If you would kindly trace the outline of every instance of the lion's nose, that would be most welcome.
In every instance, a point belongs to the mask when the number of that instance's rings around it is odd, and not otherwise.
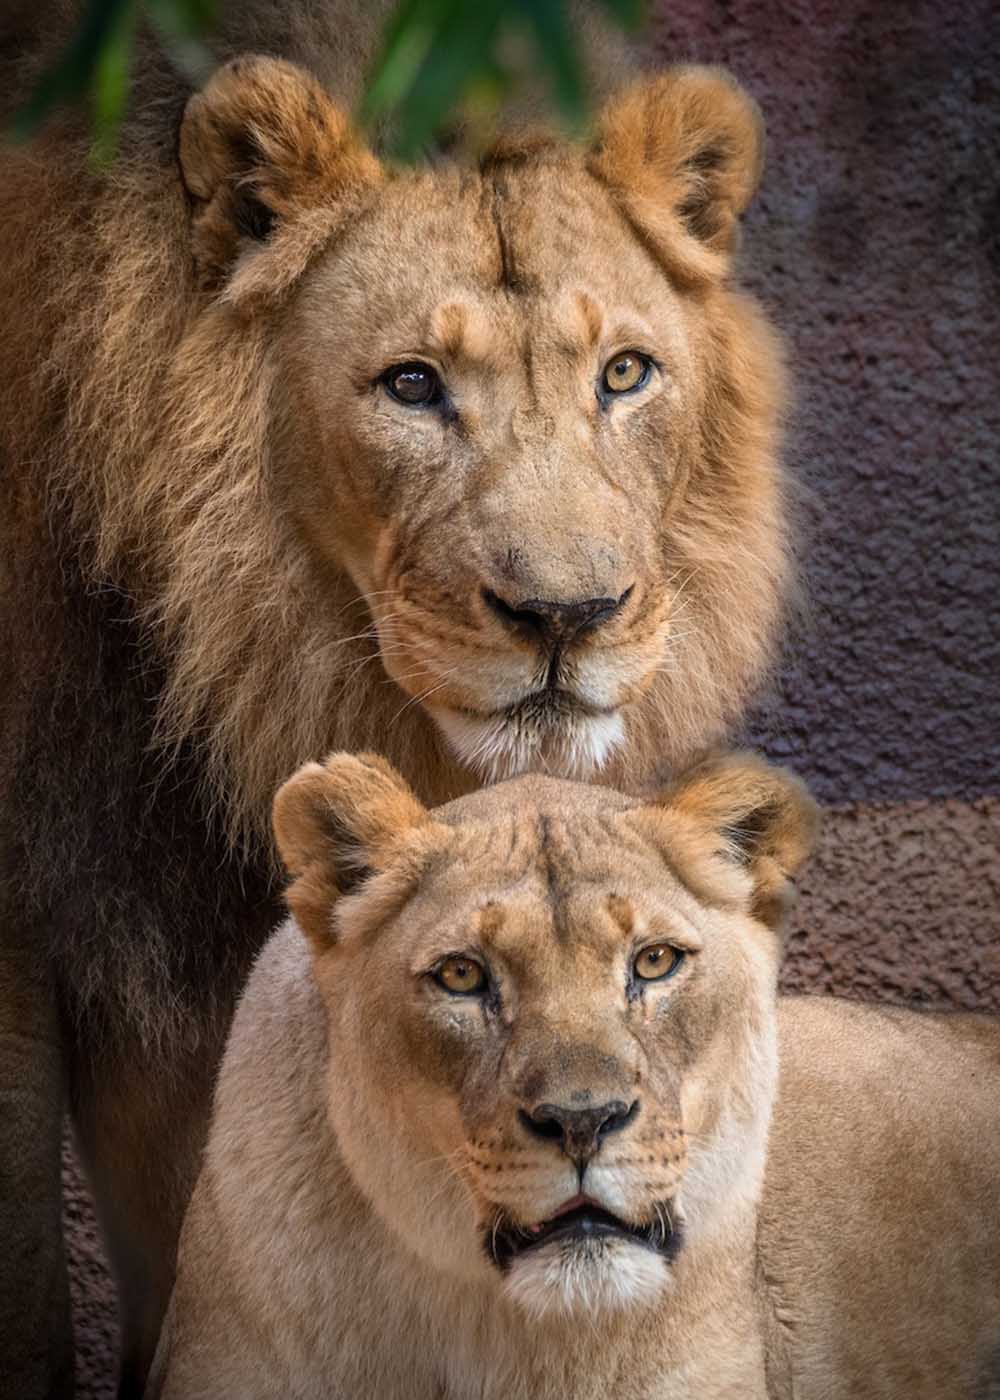
[[[508,627],[540,641],[546,649],[552,651],[567,646],[584,634],[601,626],[615,616],[626,603],[632,591],[631,586],[618,597],[601,597],[571,601],[563,601],[535,598],[511,600],[502,597],[489,588],[483,588],[482,597],[487,606]]]
[[[625,1127],[635,1118],[639,1110],[639,1101],[635,1099],[630,1106],[616,1099],[597,1106],[581,1109],[546,1103],[539,1104],[529,1112],[520,1112],[521,1122],[528,1132],[539,1138],[558,1141],[563,1152],[580,1166],[585,1165],[598,1151],[604,1137]]]

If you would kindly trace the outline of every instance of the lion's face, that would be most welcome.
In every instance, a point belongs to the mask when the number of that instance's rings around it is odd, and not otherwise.
[[[344,564],[372,611],[385,669],[407,695],[426,706],[466,764],[494,777],[538,766],[569,773],[599,766],[624,736],[623,711],[639,702],[667,664],[687,577],[671,565],[663,543],[673,500],[685,485],[697,442],[703,383],[704,307],[685,304],[628,228],[606,188],[565,157],[496,175],[423,174],[400,178],[305,280],[292,313],[287,384],[296,408],[286,468],[301,527],[327,562]]]
[[[664,806],[646,807],[612,792],[544,779],[523,779],[427,813],[381,761],[333,758],[325,769],[312,765],[283,789],[275,811],[279,846],[297,877],[289,902],[316,947],[316,972],[330,1011],[330,1115],[347,1163],[381,1215],[427,1262],[466,1275],[492,1274],[511,1300],[535,1313],[614,1309],[648,1302],[664,1289],[686,1232],[709,1234],[752,1197],[759,1180],[774,1073],[773,1004],[778,950],[772,924],[785,872],[802,857],[811,809],[791,781],[757,765],[727,765],[698,776]],[[748,846],[726,845],[729,826],[750,832]],[[351,893],[334,903],[338,880]]]
[[[477,166],[388,172],[358,142],[325,94],[296,68],[252,58],[228,66],[189,107],[181,137],[182,170],[193,197],[196,261],[216,300],[204,314],[228,346],[238,323],[262,348],[268,469],[258,486],[295,539],[281,622],[301,607],[310,654],[297,667],[311,707],[324,693],[316,657],[328,658],[330,703],[349,692],[337,669],[374,636],[383,669],[404,696],[385,716],[380,744],[417,772],[397,723],[428,716],[467,769],[490,778],[531,770],[583,775],[620,751],[642,770],[653,730],[663,758],[679,762],[738,711],[766,656],[787,577],[774,436],[781,389],[777,351],[763,318],[727,281],[737,221],[760,172],[760,133],[754,106],[723,74],[684,69],[631,90],[611,105],[590,148],[538,137],[496,148]],[[383,715],[387,702],[363,651],[347,679],[371,693],[354,711]]]

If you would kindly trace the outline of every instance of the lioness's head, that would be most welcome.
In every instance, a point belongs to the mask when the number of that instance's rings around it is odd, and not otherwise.
[[[655,802],[558,780],[524,777],[429,812],[383,759],[338,755],[303,769],[278,793],[275,836],[293,879],[287,901],[310,942],[329,1017],[328,1111],[346,1164],[378,1213],[427,1262],[462,1276],[492,1276],[514,1301],[536,1313],[624,1307],[652,1300],[663,1289],[685,1238],[717,1235],[753,1205],[759,1188],[775,1072],[774,1009],[778,939],[789,879],[810,848],[815,809],[795,779],[745,756],[705,766]]]
[[[192,200],[193,248],[203,288],[250,339],[265,320],[269,454],[264,490],[275,494],[309,564],[288,583],[288,599],[310,592],[313,647],[324,647],[315,623],[328,608],[327,667],[340,664],[333,638],[370,630],[385,669],[471,771],[494,777],[532,769],[580,776],[656,729],[676,762],[738,712],[767,652],[786,578],[782,515],[774,453],[781,384],[774,338],[753,303],[729,283],[739,218],[757,186],[763,145],[757,108],[726,74],[686,67],[637,85],[609,104],[589,146],[539,136],[498,144],[476,166],[390,170],[363,146],[322,88],[301,70],[276,60],[249,57],[226,66],[188,106],[180,139],[181,168]]]

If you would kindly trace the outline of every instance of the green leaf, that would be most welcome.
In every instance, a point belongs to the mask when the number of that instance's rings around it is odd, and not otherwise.
[[[118,137],[127,99],[130,58],[137,12],[136,5],[122,6],[117,16],[115,25],[105,36],[94,66],[92,95],[94,136],[91,151],[91,160],[98,165],[110,164],[117,152]]]
[[[369,128],[384,122],[389,128],[389,152],[410,161],[421,153],[440,132],[450,112],[461,105],[475,119],[488,119],[512,85],[515,74],[501,59],[503,39],[513,30],[530,35],[541,67],[550,77],[556,107],[570,128],[580,130],[588,113],[588,97],[583,65],[565,0],[401,0],[387,26],[380,53],[370,73],[359,111],[360,121]],[[643,14],[643,0],[599,0],[614,21],[627,29],[639,24]]]
[[[646,7],[644,0],[601,0],[604,6],[624,30],[629,31],[637,30],[645,23]]]
[[[571,128],[580,128],[587,114],[587,94],[582,64],[565,0],[400,0],[391,16],[359,110],[363,124],[387,123],[392,153],[409,160],[419,155],[442,129],[450,112],[462,104],[473,120],[487,121],[513,83],[517,64],[510,65],[501,41],[512,31],[531,35],[539,62],[551,80],[556,106]],[[132,41],[142,5],[173,61],[196,84],[204,80],[216,62],[203,40],[216,21],[217,0],[84,0],[78,27],[67,48],[42,77],[13,123],[12,135],[23,138],[33,134],[56,106],[89,96],[94,110],[94,157],[104,162],[114,153],[127,100]],[[612,18],[627,29],[639,24],[644,0],[598,0]]]
[[[93,159],[102,164],[113,157],[126,104],[133,36],[143,0],[87,0],[74,36],[63,54],[44,72],[28,100],[14,118],[10,134],[17,140],[32,136],[57,106],[90,97],[94,119]],[[215,59],[200,40],[215,22],[216,0],[145,0],[150,16],[174,62],[195,82],[203,81],[215,66]]]
[[[75,35],[61,57],[43,73],[34,91],[13,120],[12,135],[17,139],[26,139],[33,134],[56,106],[82,97],[92,89],[103,48],[126,18],[132,23],[139,0],[88,0]]]
[[[146,0],[150,19],[157,31],[165,49],[176,66],[195,85],[201,85],[210,75],[217,63],[211,51],[202,40],[214,26],[216,15],[216,0]]]
[[[380,54],[368,79],[361,103],[360,114],[363,123],[370,124],[379,116],[391,110],[403,100],[433,42],[435,25],[426,0],[403,0],[387,25]]]
[[[574,130],[582,128],[587,112],[587,96],[585,79],[577,45],[571,29],[564,0],[520,0],[520,7],[534,34],[538,56],[551,75],[554,101],[566,123]]]
[[[361,118],[369,125],[379,118],[393,115],[391,151],[402,159],[414,160],[440,130],[445,118],[478,79],[495,76],[493,52],[503,10],[510,0],[409,0],[395,20],[370,79]]]

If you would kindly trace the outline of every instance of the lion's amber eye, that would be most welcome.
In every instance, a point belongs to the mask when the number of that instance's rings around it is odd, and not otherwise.
[[[670,976],[677,971],[684,959],[684,953],[665,942],[644,947],[636,956],[633,966],[636,977],[644,981],[660,980]]]
[[[635,351],[627,351],[612,358],[605,366],[602,377],[602,387],[605,392],[611,394],[625,393],[641,386],[648,377],[651,363],[648,357]]]
[[[430,366],[417,361],[392,367],[383,374],[382,381],[391,396],[404,404],[412,406],[427,406],[438,402],[442,396],[442,386],[438,373]]]
[[[454,955],[445,959],[436,970],[434,975],[439,984],[450,992],[462,995],[473,995],[485,989],[487,978],[483,965],[473,958],[460,955]]]

